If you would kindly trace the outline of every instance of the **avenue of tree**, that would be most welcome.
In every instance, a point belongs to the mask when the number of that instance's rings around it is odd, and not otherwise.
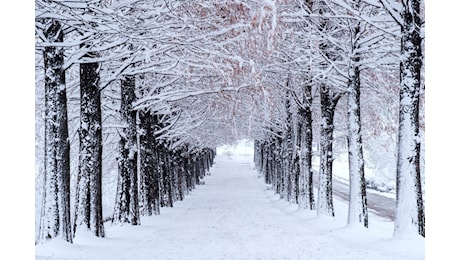
[[[338,149],[345,148],[348,155],[350,189],[348,224],[371,225],[367,208],[365,164],[377,165],[382,157],[393,159],[396,182],[396,209],[394,236],[413,233],[425,236],[423,139],[424,135],[424,2],[417,0],[286,0],[247,1],[105,0],[93,1],[37,0],[35,4],[36,60],[36,108],[37,194],[41,198],[40,213],[36,243],[59,237],[70,243],[82,228],[89,230],[96,236],[105,237],[104,225],[125,223],[141,225],[142,217],[160,214],[162,207],[172,207],[176,201],[183,200],[202,180],[213,164],[217,146],[243,138],[254,139],[254,164],[264,179],[281,198],[322,215],[334,216],[332,188],[333,164]],[[116,192],[104,192],[105,177],[116,173]],[[109,216],[103,212],[103,201],[113,202],[113,213]],[[318,171],[318,194],[313,193],[313,172]],[[366,155],[366,151],[380,151],[384,145],[388,152],[381,155]],[[313,169],[314,156],[319,156],[319,169]]]

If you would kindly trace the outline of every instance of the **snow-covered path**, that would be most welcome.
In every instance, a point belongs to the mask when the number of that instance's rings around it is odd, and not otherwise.
[[[80,234],[72,245],[58,241],[36,246],[36,259],[172,259],[176,260],[187,259],[248,259],[354,259],[424,259],[424,241],[420,239],[405,241],[395,241],[391,238],[393,224],[373,215],[370,223],[376,228],[367,230],[359,227],[345,227],[346,204],[335,202],[337,214],[335,218],[317,217],[315,212],[299,210],[297,206],[287,204],[267,189],[253,168],[252,157],[248,155],[218,155],[209,175],[204,180],[206,185],[200,185],[182,201],[175,204],[174,208],[162,208],[162,213],[158,216],[143,218],[141,226],[114,226],[106,225],[107,238],[95,238],[90,234]]]

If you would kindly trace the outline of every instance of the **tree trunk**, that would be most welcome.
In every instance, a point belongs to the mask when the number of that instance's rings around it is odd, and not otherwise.
[[[176,159],[177,166],[176,164],[178,174],[177,187],[178,194],[177,194],[179,202],[180,201],[182,201],[185,197],[186,187],[186,183],[184,165],[185,160],[184,159],[182,156],[182,150],[179,150],[177,154],[178,157]]]
[[[407,1],[407,5],[403,5],[403,10],[402,17],[404,22],[401,28],[402,40],[401,38],[400,89],[399,126],[398,141],[398,158],[397,167],[395,227],[394,232],[394,236],[409,233],[417,233],[424,237],[425,235],[425,216],[421,185],[420,170],[419,111],[420,84],[422,57],[421,41],[420,30],[421,26],[420,13],[420,2],[416,0]]]
[[[67,104],[65,78],[65,72],[62,67],[64,63],[64,50],[59,47],[46,47],[44,51],[45,87],[45,158],[44,176],[43,198],[40,221],[38,241],[60,237],[66,241],[72,243],[72,234],[70,212],[70,147],[68,133]],[[44,25],[46,26],[44,33],[47,39],[51,42],[63,42],[63,33],[62,28],[59,22],[55,20],[47,20]]]
[[[300,204],[302,208],[313,210],[315,209],[315,202],[313,188],[312,154],[313,138],[312,133],[313,133],[311,105],[313,100],[311,90],[312,90],[312,86],[311,82],[307,82],[304,86],[303,91],[303,107],[298,109],[298,117],[300,117],[300,162],[300,179],[299,183],[300,187],[301,199]]]
[[[293,139],[292,144],[293,149],[292,154],[291,168],[292,180],[293,196],[292,201],[299,205],[300,181],[300,151],[301,139],[300,141],[301,133],[301,122],[302,118],[299,117],[297,112],[293,115],[292,126],[293,133],[292,137]],[[297,110],[298,111],[298,107]]]
[[[361,130],[360,101],[360,70],[358,66],[360,59],[356,56],[351,59],[352,66],[349,69],[348,104],[348,142],[349,164],[349,185],[350,183],[349,196],[348,224],[362,223],[364,227],[368,227],[368,216],[366,190],[366,185],[364,171],[364,161]]]
[[[271,185],[273,182],[272,177],[272,173],[270,167],[270,162],[271,164],[272,160],[270,160],[272,156],[271,155],[273,151],[270,151],[270,147],[265,141],[263,145],[261,148],[261,152],[262,162],[261,160],[262,166],[262,170],[264,174],[265,181],[266,183]]]
[[[178,161],[177,163],[178,158],[177,151],[173,150],[169,152],[169,163],[171,175],[171,200],[175,203],[178,199],[179,195],[179,180]],[[203,163],[204,165],[204,161],[203,159]]]
[[[157,153],[157,142],[154,133],[154,117],[150,112],[139,111],[139,122],[141,133],[139,137],[140,148],[140,195],[141,205],[140,210],[142,215],[152,216],[153,214],[158,215],[160,214],[159,179],[159,173]]]
[[[121,115],[121,121],[126,124],[120,136],[118,166],[118,182],[116,200],[113,221],[116,222],[126,222],[135,225],[140,224],[139,213],[138,183],[137,168],[137,145],[136,140],[137,136],[136,131],[136,111],[133,110],[132,103],[136,100],[135,91],[135,76],[126,76],[122,81],[121,88],[121,107],[120,111]]]
[[[335,108],[340,96],[334,95],[330,89],[324,83],[320,85],[321,113],[320,161],[318,197],[317,214],[322,215],[334,216],[332,185],[333,148],[333,137],[334,123],[333,123]]]
[[[193,168],[193,163],[190,152],[189,154],[188,152],[185,158],[185,163],[186,167],[185,167],[187,179],[187,187],[188,192],[192,191],[195,187],[195,184]]]
[[[75,211],[74,228],[75,234],[80,226],[84,226],[93,232],[95,236],[104,237],[104,231],[102,211],[102,128],[101,105],[101,99],[99,87],[99,82],[98,63],[82,63],[80,66],[80,121],[79,138],[80,142],[79,165],[79,171],[77,177],[76,207]],[[93,57],[96,55],[89,52],[88,57]]]
[[[276,144],[276,139],[272,140],[270,140],[270,143],[267,148],[269,152],[268,155],[268,159],[269,163],[268,167],[273,191],[274,190],[277,190],[277,185],[278,181],[277,176],[277,169],[276,171],[277,165],[277,159],[276,155],[277,151]]]
[[[275,149],[276,151],[274,155],[275,159],[275,171],[276,187],[275,192],[280,195],[280,198],[283,198],[283,176],[284,178],[283,171],[282,148],[282,138],[280,137],[275,137]],[[277,133],[280,135],[283,133]]]
[[[160,185],[161,189],[160,190],[161,194],[160,198],[161,200],[160,202],[162,207],[173,207],[173,182],[172,184],[173,173],[171,167],[169,155],[169,152],[165,146],[161,144],[161,148],[157,151],[159,151],[159,163],[161,171],[160,178],[161,178]]]
[[[283,153],[282,151],[283,157],[283,197],[287,202],[292,202],[293,193],[292,168],[293,147],[292,138],[292,114],[290,110],[291,105],[290,104],[290,95],[286,91],[285,101],[284,99],[285,105],[285,110],[286,116],[285,123],[285,127],[283,135],[283,141],[282,145]],[[289,87],[289,79],[286,86]]]

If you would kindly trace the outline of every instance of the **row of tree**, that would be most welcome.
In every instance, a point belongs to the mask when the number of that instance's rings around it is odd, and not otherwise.
[[[203,142],[188,132],[202,123],[209,110],[197,112],[200,107],[195,106],[191,118],[185,115],[194,95],[206,93],[211,96],[214,92],[200,88],[184,91],[183,85],[175,84],[178,77],[191,77],[181,80],[195,87],[197,80],[215,76],[215,71],[202,74],[189,73],[198,66],[205,68],[206,64],[191,64],[210,57],[199,57],[206,54],[202,36],[190,31],[205,29],[192,23],[179,27],[193,7],[179,2],[121,1],[36,1],[37,92],[44,98],[42,110],[43,114],[41,129],[37,135],[41,141],[43,152],[37,163],[43,165],[38,177],[41,185],[38,192],[41,200],[37,237],[37,242],[57,237],[71,242],[80,228],[88,229],[97,236],[104,237],[104,219],[111,219],[113,223],[123,223],[140,224],[140,215],[160,214],[160,207],[172,207],[174,202],[183,199],[201,180],[212,165],[215,154],[213,141]],[[103,214],[103,152],[116,159],[118,181],[113,214],[108,217]],[[114,128],[118,136],[110,141],[119,142],[117,151],[104,149],[104,132]],[[75,88],[79,93],[78,98],[79,112],[74,112],[68,109],[67,93],[74,93]],[[78,163],[73,163],[69,155],[78,149]],[[77,127],[78,142],[73,142],[72,129]],[[181,121],[184,133],[178,134],[176,123]],[[172,103],[171,99],[183,100],[179,106]],[[111,117],[116,124],[110,126],[106,123]],[[76,173],[71,173],[72,167],[77,168]],[[213,33],[217,36],[227,32]]]
[[[62,1],[40,0],[36,2],[36,62],[37,114],[37,135],[39,194],[42,199],[37,242],[60,236],[70,242],[80,228],[87,228],[97,236],[104,236],[104,218],[138,225],[141,215],[158,214],[161,206],[169,206],[186,195],[212,165],[216,146],[243,137],[255,138],[255,162],[267,181],[285,199],[311,209],[317,208],[319,214],[334,215],[332,196],[332,165],[334,157],[333,143],[340,139],[337,135],[337,121],[345,122],[350,166],[350,207],[349,222],[368,225],[363,146],[372,131],[374,140],[392,130],[391,107],[381,108],[395,100],[400,99],[397,166],[397,206],[395,233],[413,228],[424,237],[424,210],[420,176],[420,163],[419,102],[423,89],[423,10],[419,1],[323,0],[212,1],[155,1],[139,0]],[[312,161],[315,139],[319,145],[320,158],[318,196],[315,201],[312,184]],[[117,185],[115,194],[104,194],[103,178],[116,171]],[[116,205],[108,218],[102,211],[103,201],[108,198]],[[346,108],[341,109],[346,96]]]
[[[368,217],[363,142],[361,94],[363,86],[368,89],[381,78],[390,78],[397,74],[399,64],[399,124],[397,146],[396,192],[397,196],[395,226],[395,235],[415,233],[425,236],[425,217],[420,167],[421,141],[419,117],[420,99],[423,86],[423,9],[419,0],[394,2],[386,0],[376,1],[353,1],[343,0],[323,1],[305,0],[278,4],[275,11],[280,17],[278,27],[279,42],[274,43],[276,56],[265,66],[273,87],[272,92],[279,96],[276,114],[268,116],[265,120],[276,123],[266,123],[255,139],[255,164],[264,177],[266,183],[271,184],[275,192],[288,201],[316,211],[320,215],[334,216],[333,196],[332,192],[334,151],[333,152],[335,118],[346,122],[346,137],[348,153],[349,177],[350,182],[348,224],[360,223],[367,228],[369,223]],[[320,160],[318,190],[316,201],[313,191],[313,171],[312,162],[314,146],[313,131],[318,131],[319,155]],[[344,99],[345,114],[335,115],[340,99]],[[314,116],[318,116],[318,129],[314,128]],[[385,83],[380,83],[379,91],[385,91]]]

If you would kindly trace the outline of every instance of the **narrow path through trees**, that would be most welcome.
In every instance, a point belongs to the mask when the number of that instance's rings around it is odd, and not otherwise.
[[[216,162],[211,169],[211,174],[204,178],[205,185],[198,186],[185,200],[177,202],[172,208],[163,208],[160,216],[144,217],[142,226],[120,225],[107,225],[107,236],[104,240],[86,236],[76,237],[74,242],[75,250],[71,259],[94,259],[98,258],[123,259],[122,257],[128,255],[134,259],[190,259],[335,259],[337,252],[343,252],[341,259],[354,259],[358,256],[364,259],[391,259],[394,253],[390,250],[387,255],[381,255],[370,241],[377,238],[364,234],[374,234],[367,229],[362,229],[362,245],[356,246],[355,242],[349,241],[348,232],[343,228],[346,223],[344,218],[316,217],[316,211],[299,210],[297,204],[289,204],[278,197],[263,181],[254,168],[251,155],[242,156],[236,155],[221,155],[216,157]],[[37,260],[46,255],[46,247],[38,247],[36,251]],[[370,229],[373,224],[374,212],[370,210]],[[71,251],[60,251],[64,260]],[[54,252],[54,257],[60,257],[58,252]],[[352,228],[351,233],[358,231]],[[387,235],[391,237],[391,229]]]

